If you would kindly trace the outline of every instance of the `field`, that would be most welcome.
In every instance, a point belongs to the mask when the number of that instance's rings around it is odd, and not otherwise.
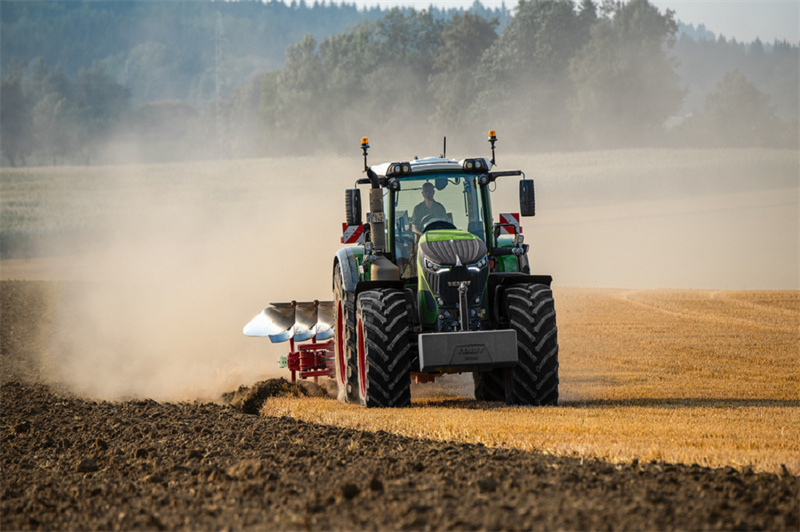
[[[44,342],[65,286],[43,281],[4,281],[0,283],[2,394],[0,464],[4,472],[0,517],[4,529],[33,530],[199,530],[558,530],[795,530],[800,523],[800,480],[797,476],[797,399],[779,399],[797,384],[796,372],[774,379],[784,363],[796,370],[797,349],[787,351],[781,342],[796,343],[796,330],[782,330],[782,322],[796,314],[797,293],[680,293],[573,289],[560,292],[563,388],[568,398],[555,409],[512,408],[454,397],[460,382],[438,388],[439,397],[417,397],[414,407],[400,411],[365,411],[327,399],[270,397],[260,418],[217,403],[139,400],[95,401],[74,395],[42,372]],[[770,337],[776,345],[770,365],[742,364],[738,375],[707,375],[726,365],[707,356],[694,361],[708,389],[693,390],[691,384],[659,364],[653,340],[635,329],[650,320],[636,316],[611,322],[598,319],[598,308],[634,309],[643,302],[692,321],[709,318],[708,334],[719,357],[745,358],[732,339],[756,340],[754,352]],[[761,337],[751,332],[725,339],[726,326],[712,323],[732,307],[730,299],[781,309],[778,320],[753,318],[752,308],[745,304],[744,325],[722,320],[734,329],[761,328],[770,333]],[[686,343],[679,325],[666,334],[663,354]],[[581,344],[594,346],[599,365],[578,361]],[[641,363],[633,370],[623,349],[636,344]],[[761,376],[777,380],[774,390],[749,389]],[[736,390],[726,391],[726,380],[741,388],[748,399],[734,398]],[[646,366],[663,378],[642,379]]]
[[[537,182],[537,217],[523,221],[534,272],[553,274],[559,326],[561,398],[558,408],[528,409],[474,401],[467,375],[413,388],[413,407],[399,411],[368,411],[323,398],[269,397],[259,419],[220,404],[221,393],[283,375],[275,363],[286,347],[243,337],[240,328],[268,302],[330,297],[330,259],[339,245],[344,190],[360,175],[360,159],[262,160],[116,167],[0,169],[0,308],[2,397],[3,528],[26,529],[267,529],[796,529],[800,520],[800,294],[798,280],[798,154],[778,151],[627,151],[504,157],[503,168],[520,167]],[[497,183],[495,212],[516,212],[516,182]]]

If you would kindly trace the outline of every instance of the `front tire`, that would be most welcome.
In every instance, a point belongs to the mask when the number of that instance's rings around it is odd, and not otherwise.
[[[510,323],[510,328],[517,332],[518,363],[511,371],[511,378],[506,389],[506,403],[516,405],[555,406],[558,402],[559,367],[556,317],[554,301],[551,289],[546,285],[538,284],[512,286],[505,290],[502,300],[503,306]]]
[[[366,407],[404,407],[410,405],[410,360],[409,355],[411,347],[409,341],[410,330],[405,294],[401,291],[390,289],[364,291],[358,297],[356,316],[357,358],[359,403]]]
[[[343,288],[341,267],[338,263],[334,269],[334,344],[335,378],[337,385],[337,399],[343,403],[351,403],[358,402],[356,352],[355,314],[352,302],[347,302],[347,295]]]

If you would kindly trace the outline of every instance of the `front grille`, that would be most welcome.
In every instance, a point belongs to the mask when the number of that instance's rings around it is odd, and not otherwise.
[[[426,280],[435,298],[441,297],[445,302],[445,306],[449,307],[453,307],[457,304],[459,299],[458,292],[458,285],[450,286],[448,282],[458,280],[461,276],[452,270],[441,273],[434,273],[425,269],[425,276]],[[469,281],[467,297],[471,307],[475,298],[482,295],[488,277],[489,269],[487,264],[477,272],[467,268],[467,279]]]

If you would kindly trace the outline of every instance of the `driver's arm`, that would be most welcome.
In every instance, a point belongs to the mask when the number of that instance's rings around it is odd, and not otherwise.
[[[412,214],[413,223],[412,224],[412,230],[415,234],[420,235],[421,233],[421,229],[418,224],[421,222],[421,215],[419,205],[417,205],[414,210]]]

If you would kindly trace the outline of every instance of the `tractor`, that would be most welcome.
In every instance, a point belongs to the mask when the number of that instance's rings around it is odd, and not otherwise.
[[[356,180],[356,187],[345,191],[344,247],[337,252],[332,265],[333,302],[273,303],[245,327],[245,334],[270,337],[274,341],[292,340],[291,353],[280,362],[301,377],[329,376],[336,380],[338,400],[368,407],[403,407],[411,404],[411,383],[431,382],[448,373],[472,373],[476,400],[503,401],[512,405],[548,406],[558,403],[558,347],[555,309],[550,275],[531,275],[528,257],[529,246],[524,240],[518,216],[535,216],[534,183],[519,170],[494,171],[496,134],[489,132],[492,158],[448,159],[445,150],[440,157],[395,161],[373,166],[368,165],[369,139],[361,139],[365,177]],[[520,175],[519,189],[520,213],[501,213],[494,224],[490,195],[496,179]],[[368,211],[363,222],[360,185],[368,187]],[[293,341],[299,339],[312,340],[295,351]]]

